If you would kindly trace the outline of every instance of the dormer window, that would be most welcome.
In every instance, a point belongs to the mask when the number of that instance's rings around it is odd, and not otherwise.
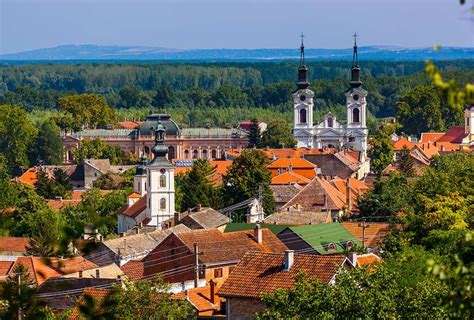
[[[333,118],[329,117],[328,119],[327,117],[327,126],[331,128],[333,127]]]
[[[329,251],[335,251],[336,249],[336,244],[334,243],[330,243],[326,246],[326,250]]]

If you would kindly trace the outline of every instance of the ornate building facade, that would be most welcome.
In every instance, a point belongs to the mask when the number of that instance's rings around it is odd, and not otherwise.
[[[329,148],[346,148],[361,152],[361,162],[365,162],[367,153],[367,142],[368,130],[366,125],[367,107],[367,91],[362,88],[362,83],[360,80],[360,68],[358,62],[358,52],[356,42],[354,43],[350,85],[349,89],[345,92],[347,113],[347,124],[344,125],[337,121],[336,116],[330,113],[326,114],[322,122],[315,125],[313,122],[313,104],[314,92],[308,88],[309,86],[307,72],[308,70],[305,64],[304,45],[302,40],[300,49],[301,53],[298,75],[297,89],[293,94],[294,109],[293,110],[293,135],[298,143],[297,147],[314,148],[320,149]]]
[[[135,129],[88,129],[66,135],[63,139],[65,154],[65,162],[72,162],[72,150],[77,148],[82,140],[87,138],[92,139],[100,138],[111,145],[119,146],[123,151],[133,153],[138,157],[144,154],[150,159],[152,156],[151,150],[154,144],[154,128],[156,128],[159,122],[163,125],[166,131],[169,160],[176,159],[219,159],[223,158],[226,150],[244,147],[248,147],[248,132],[240,128],[180,128],[177,123],[173,121],[169,115],[163,114],[152,114],[147,117],[145,122]]]

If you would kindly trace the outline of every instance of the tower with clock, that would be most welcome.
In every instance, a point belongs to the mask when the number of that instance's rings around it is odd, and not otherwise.
[[[308,89],[309,85],[307,74],[308,70],[305,64],[304,46],[302,41],[300,49],[300,64],[298,70],[298,75],[297,90],[293,93],[294,111],[293,128],[292,132],[294,137],[297,141],[297,147],[325,149],[323,148],[350,149],[361,152],[358,160],[362,163],[366,162],[367,142],[368,131],[366,124],[367,91],[362,88],[362,83],[360,80],[360,68],[358,62],[358,49],[356,39],[357,35],[354,35],[353,60],[351,71],[350,87],[345,93],[346,98],[347,118],[347,124],[343,124],[337,121],[336,116],[331,113],[326,114],[319,124],[313,124],[313,104],[314,92]]]
[[[151,150],[154,155],[153,160],[149,162],[146,168],[148,181],[146,190],[147,196],[147,210],[146,214],[150,221],[148,224],[160,228],[162,223],[166,220],[174,217],[175,207],[174,167],[167,158],[168,149],[164,143],[165,137],[165,128],[159,122],[155,132],[155,144]]]

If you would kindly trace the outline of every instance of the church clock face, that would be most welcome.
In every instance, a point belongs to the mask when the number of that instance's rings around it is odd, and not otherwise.
[[[299,95],[301,96],[299,97],[301,101],[305,101],[306,100],[306,96],[302,94],[303,95]]]
[[[166,172],[167,171],[163,168],[161,168],[160,171],[161,174],[165,174]]]
[[[354,100],[357,101],[359,100],[359,95],[355,94],[353,97]]]

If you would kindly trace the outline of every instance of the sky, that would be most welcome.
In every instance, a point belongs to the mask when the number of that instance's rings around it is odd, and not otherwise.
[[[436,45],[474,47],[474,21],[469,13],[469,5],[461,6],[458,0],[0,0],[0,54],[10,53],[69,44],[128,45],[187,49],[228,48],[250,49],[255,48],[298,48],[301,31],[305,33],[305,43],[307,48],[346,48],[352,46],[352,33],[359,33],[359,45],[391,45],[407,47],[426,47]]]

